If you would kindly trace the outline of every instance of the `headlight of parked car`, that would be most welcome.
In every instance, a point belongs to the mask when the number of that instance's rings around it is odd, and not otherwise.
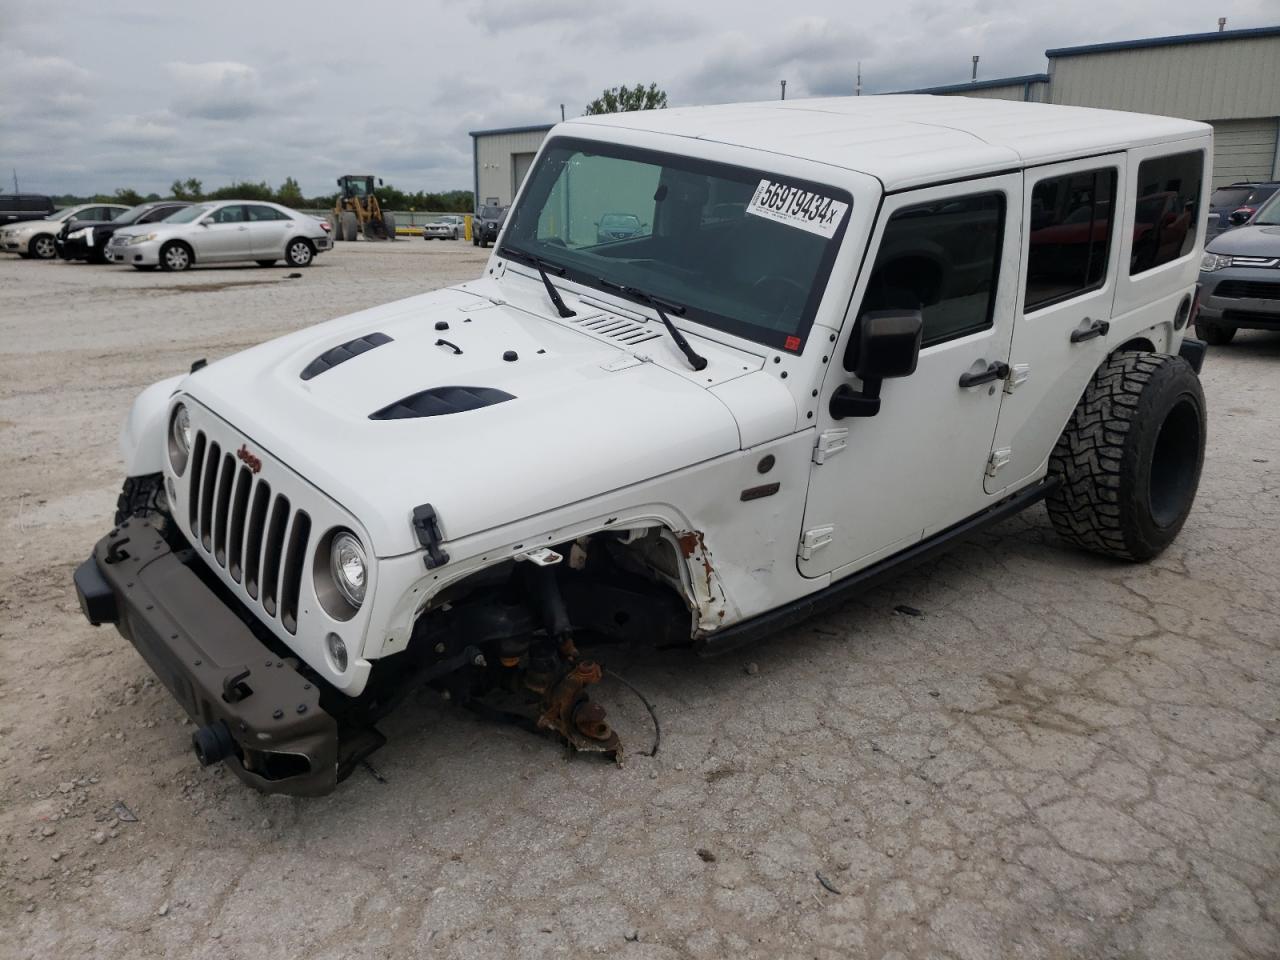
[[[150,233],[145,235],[137,235],[129,237],[126,242],[130,245],[134,245],[143,243],[154,240],[159,236],[155,233]]]
[[[191,427],[189,413],[185,405],[178,403],[171,412],[168,445],[170,462],[176,474],[182,475],[188,462],[191,446]]]
[[[355,535],[347,531],[341,531],[334,535],[330,549],[330,571],[335,585],[345,600],[354,608],[359,608],[364,599],[367,579],[367,566],[366,557],[362,544]]]
[[[1203,256],[1200,268],[1203,272],[1213,272],[1231,266],[1232,262],[1232,258],[1228,256],[1224,256],[1212,253],[1206,252]]]

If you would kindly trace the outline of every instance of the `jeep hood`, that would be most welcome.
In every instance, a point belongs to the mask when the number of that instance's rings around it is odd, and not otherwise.
[[[421,549],[410,522],[413,507],[430,502],[438,516],[447,542],[652,478],[739,449],[740,437],[734,415],[708,387],[719,378],[739,377],[753,365],[740,351],[698,341],[713,363],[701,374],[681,374],[659,362],[642,361],[624,346],[577,331],[530,310],[454,287],[369,310],[280,338],[211,364],[187,376],[180,389],[233,426],[249,443],[285,464],[356,517],[370,535],[374,554],[386,557]],[[326,353],[374,333],[390,339],[344,360],[353,350]],[[654,339],[645,345],[653,355],[673,349]],[[388,407],[401,416],[371,419]],[[464,393],[443,388],[474,388]]]

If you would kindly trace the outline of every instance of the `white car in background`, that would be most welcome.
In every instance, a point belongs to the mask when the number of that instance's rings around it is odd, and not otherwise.
[[[463,216],[453,215],[446,215],[435,219],[423,226],[423,240],[440,239],[459,240],[465,233],[465,222]]]
[[[106,203],[88,203],[65,208],[45,219],[17,222],[0,229],[0,250],[9,253],[15,253],[24,258],[53,259],[57,254],[55,238],[64,224],[74,220],[89,222],[107,222],[129,209],[126,205]]]
[[[317,253],[331,248],[328,224],[278,204],[268,202],[231,200],[201,203],[182,209],[165,221],[116,231],[108,247],[107,261],[146,270],[159,266],[166,270],[181,271],[197,264],[255,261],[262,266],[270,266],[282,257],[292,267],[309,267]]]

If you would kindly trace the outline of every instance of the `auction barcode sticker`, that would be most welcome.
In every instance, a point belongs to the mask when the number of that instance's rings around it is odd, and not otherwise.
[[[762,178],[746,209],[746,213],[766,218],[830,238],[839,226],[849,205],[816,192]]]

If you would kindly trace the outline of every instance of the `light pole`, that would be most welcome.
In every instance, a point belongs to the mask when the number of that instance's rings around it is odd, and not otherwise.
[[[785,101],[786,97],[786,86],[787,82],[785,79],[780,81],[781,89],[781,95],[780,99]]]

